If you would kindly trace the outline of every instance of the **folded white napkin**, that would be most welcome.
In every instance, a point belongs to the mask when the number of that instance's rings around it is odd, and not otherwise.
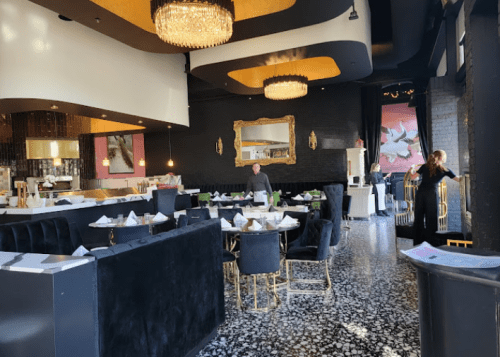
[[[229,228],[233,226],[225,219],[225,218],[221,218],[221,227],[224,228]]]
[[[229,199],[226,195],[227,194],[222,194],[221,198],[224,202],[225,201]]]
[[[304,200],[311,200],[312,198],[312,196],[308,193],[307,192],[304,196]]]
[[[213,198],[212,201],[222,201],[222,199],[218,196],[217,196]]]
[[[137,216],[133,210],[129,213],[128,217],[135,219],[137,219]]]
[[[323,193],[321,193],[321,199],[326,199],[326,195]]]
[[[282,195],[282,191],[281,188],[278,192],[280,196]]]
[[[237,213],[234,217],[233,221],[236,222],[244,222],[246,224],[248,221],[248,219],[244,217],[244,216],[239,213]]]
[[[303,201],[305,199],[301,196],[300,195],[299,193],[298,195],[292,198],[295,200]]]
[[[249,230],[254,231],[262,229],[262,225],[261,225],[256,221],[258,220],[253,220],[253,221],[252,225],[248,228]]]
[[[154,217],[152,220],[155,222],[157,222],[164,221],[168,219],[169,218],[165,216],[165,215],[160,212],[158,212]]]
[[[95,223],[100,224],[105,224],[109,223],[109,220],[111,219],[107,218],[104,214],[100,219],[95,222]]]
[[[220,195],[218,191],[215,191],[213,195],[214,196],[219,196]]]
[[[136,226],[137,224],[136,219],[131,217],[130,214],[127,218],[126,223],[125,221],[125,226]]]
[[[294,225],[298,223],[297,219],[291,218],[292,217],[288,216],[289,215],[285,216],[281,223],[278,225],[281,227],[290,226]]]
[[[248,200],[252,198],[252,195],[251,197],[249,193],[245,198],[245,199],[249,199]]]
[[[81,245],[72,253],[72,256],[83,256],[87,253],[89,252],[86,248]]]
[[[253,192],[249,192],[249,196],[253,197]]]

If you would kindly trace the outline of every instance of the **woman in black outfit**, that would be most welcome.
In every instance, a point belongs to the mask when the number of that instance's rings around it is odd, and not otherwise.
[[[414,233],[414,245],[419,244],[426,240],[432,240],[432,236],[438,229],[438,209],[439,199],[438,186],[440,181],[446,176],[458,182],[460,181],[460,177],[458,177],[450,170],[443,166],[447,157],[445,151],[441,150],[437,150],[429,156],[427,162],[419,168],[417,172],[412,168],[412,180],[421,175],[421,183],[416,194],[415,210]],[[425,230],[424,227],[424,216],[425,218]]]
[[[377,216],[389,216],[389,214],[384,210],[379,210],[378,199],[378,194],[377,190],[375,186],[377,184],[384,183],[385,185],[385,178],[390,177],[391,173],[388,174],[384,177],[380,171],[381,168],[379,164],[375,163],[374,162],[371,166],[370,173],[370,182],[373,186],[373,192],[375,196],[375,209]]]

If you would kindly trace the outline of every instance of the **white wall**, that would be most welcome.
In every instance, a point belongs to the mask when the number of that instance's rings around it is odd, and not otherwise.
[[[0,99],[13,98],[30,98],[63,101],[163,121],[189,126],[187,79],[184,70],[185,58],[183,54],[153,54],[134,49],[84,26],[76,22],[66,22],[59,19],[55,13],[25,0],[0,0]]]

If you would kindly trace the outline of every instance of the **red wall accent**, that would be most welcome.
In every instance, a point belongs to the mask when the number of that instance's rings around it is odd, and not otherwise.
[[[133,137],[134,165],[134,173],[120,174],[109,174],[108,167],[102,166],[102,161],[107,155],[107,136],[99,137],[95,137],[96,165],[96,178],[99,179],[118,178],[137,177],[145,177],[146,173],[145,167],[139,166],[139,160],[142,158],[147,159],[145,158],[144,143],[144,134],[134,134]]]

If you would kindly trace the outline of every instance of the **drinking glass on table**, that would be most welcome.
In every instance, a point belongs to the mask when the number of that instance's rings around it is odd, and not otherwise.
[[[151,220],[152,217],[151,217],[150,213],[144,213],[144,218],[145,224],[149,224]]]
[[[123,225],[124,221],[124,217],[123,214],[118,214],[117,219],[117,224],[119,225]]]

